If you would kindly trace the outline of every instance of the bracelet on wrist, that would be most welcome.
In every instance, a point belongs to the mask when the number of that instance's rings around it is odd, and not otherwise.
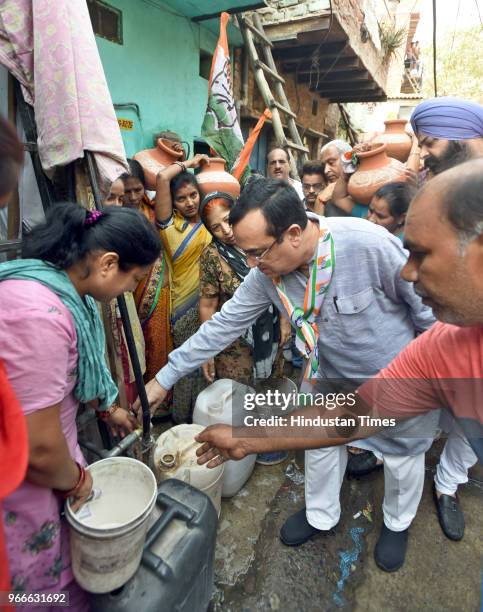
[[[113,404],[109,409],[101,411],[97,411],[97,418],[104,421],[109,419],[112,414],[117,411],[120,407],[118,404]]]
[[[79,470],[79,478],[77,484],[71,489],[67,491],[60,490],[56,490],[62,497],[63,499],[67,499],[72,496],[75,496],[84,483],[85,482],[86,474],[84,467],[77,462],[75,462]]]
[[[186,165],[183,162],[177,161],[176,161],[171,164],[173,165],[178,165],[184,173],[185,172],[187,171]]]

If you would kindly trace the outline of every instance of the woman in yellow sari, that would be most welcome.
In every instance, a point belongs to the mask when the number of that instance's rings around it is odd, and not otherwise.
[[[169,271],[164,252],[152,267],[147,277],[140,282],[134,293],[135,304],[141,324],[145,341],[146,369],[144,377],[146,382],[152,379],[155,375],[167,362],[169,353],[173,347],[172,337],[170,329],[170,294]],[[122,175],[125,192],[123,203],[125,207],[136,208],[145,215],[148,220],[154,223],[155,219],[155,210],[154,204],[146,194],[144,182],[144,174],[139,163],[129,159],[131,173]]]
[[[211,241],[211,236],[202,223],[199,216],[200,195],[195,176],[187,171],[188,168],[195,168],[208,158],[204,155],[195,155],[192,159],[182,162],[176,162],[166,167],[157,175],[156,202],[156,220],[171,276],[171,318],[174,346],[178,347],[197,331],[200,324],[199,313],[199,292],[200,274],[199,259],[204,249]],[[174,386],[172,418],[176,423],[185,422],[190,419],[198,393],[207,385],[199,369],[191,375],[183,378]]]

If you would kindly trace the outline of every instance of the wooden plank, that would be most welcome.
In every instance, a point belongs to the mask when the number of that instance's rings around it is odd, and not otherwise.
[[[286,107],[282,104],[273,99],[271,103],[271,107],[276,107],[287,115],[294,118],[295,120],[298,116],[290,110],[292,109]]]
[[[313,52],[317,49],[317,45],[313,44],[314,45],[303,45],[295,47],[285,48],[280,48],[276,46],[273,51],[274,60],[282,60],[284,63],[297,62],[301,60],[306,61],[312,56]],[[335,57],[344,52],[344,50],[350,51],[350,48],[345,40],[340,42],[322,44],[320,51],[320,58]],[[355,53],[351,52],[346,56],[354,57]]]
[[[273,43],[267,37],[262,30],[258,29],[249,19],[242,17],[241,20],[248,29],[261,41],[267,45],[271,48],[273,47]]]
[[[339,73],[334,73],[321,70],[317,71],[315,68],[312,73],[308,72],[298,75],[298,83],[307,83],[312,82],[312,84],[316,84],[318,79],[320,85],[325,84],[332,84],[352,82],[363,82],[368,81],[373,82],[370,74],[365,70],[350,71]]]
[[[307,153],[309,153],[309,149],[302,145],[300,145],[290,141],[287,141],[286,144],[289,148],[302,152]]]
[[[256,62],[257,67],[261,68],[264,72],[280,83],[284,84],[285,80],[280,75],[277,71],[275,71],[263,62],[262,61],[258,59]]]
[[[313,87],[313,90],[319,93],[323,92],[327,92],[331,93],[335,91],[345,91],[348,93],[352,91],[356,92],[361,91],[367,92],[366,91],[376,90],[380,87],[376,83],[368,81],[357,81],[353,82],[347,81],[349,82],[337,83],[327,83],[321,82],[317,88]]]
[[[237,14],[243,12],[255,10],[259,8],[264,8],[267,6],[265,1],[260,1],[249,5],[232,7],[233,8],[225,8],[224,11],[230,14]],[[191,21],[195,23],[212,19],[220,19],[220,11],[212,13],[206,14],[202,14],[191,18]]]
[[[292,21],[266,25],[265,35],[270,38],[271,41],[275,43],[293,39],[298,39],[301,33],[306,34],[315,32],[321,36],[325,36],[330,26],[330,16],[326,15],[317,17],[310,15],[304,19],[300,19]]]
[[[348,95],[344,94],[339,95],[335,94],[330,94],[329,98],[331,102],[336,103],[347,103],[352,102],[356,103],[363,102],[379,102],[387,100],[387,96],[381,93],[377,94],[369,95],[362,92],[359,94]]]
[[[338,72],[356,70],[361,68],[360,60],[356,57],[340,57],[334,65],[334,58],[330,59],[325,57],[319,61],[318,65],[320,70],[326,70],[331,69],[331,72]],[[293,73],[297,71],[298,74],[303,74],[309,72],[312,68],[312,61],[304,61],[297,63],[294,62],[286,63],[282,61],[282,67],[285,72]]]

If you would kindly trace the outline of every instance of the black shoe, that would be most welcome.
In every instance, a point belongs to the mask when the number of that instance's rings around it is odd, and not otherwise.
[[[383,468],[383,463],[379,464],[377,462],[377,457],[370,451],[365,450],[360,453],[353,453],[349,452],[349,457],[347,465],[347,474],[352,477],[357,477],[366,475],[376,470]]]
[[[434,482],[433,485],[433,498],[436,506],[440,525],[446,537],[454,541],[459,541],[463,538],[465,526],[464,515],[459,503],[459,499],[442,493],[438,499]]]
[[[308,522],[306,516],[306,509],[305,507],[287,519],[280,531],[280,538],[283,543],[288,546],[297,546],[303,544],[318,533],[327,533],[327,531],[318,529],[311,526]]]
[[[378,541],[375,548],[374,554],[375,562],[379,568],[387,572],[393,572],[398,570],[404,563],[407,548],[408,534],[408,529],[400,532],[396,532],[389,529],[383,523]]]

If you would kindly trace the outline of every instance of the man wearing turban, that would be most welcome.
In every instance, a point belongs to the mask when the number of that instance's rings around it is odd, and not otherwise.
[[[420,145],[421,151],[421,158],[431,177],[470,159],[483,156],[483,107],[477,103],[452,97],[441,97],[424,101],[415,108],[411,118],[411,125]]]
[[[414,109],[411,119],[411,125],[420,146],[420,158],[428,172],[426,180],[464,162],[469,159],[483,157],[483,107],[477,103],[452,97],[442,97],[427,100],[421,103]],[[468,469],[477,462],[477,458],[466,438],[459,427],[454,425],[449,415],[443,415],[442,427],[450,432],[436,471],[433,493],[440,524],[444,533],[449,539],[457,541],[463,538],[465,525],[463,512],[460,506],[457,491],[458,485],[468,482]],[[347,470],[350,474],[361,475],[377,468],[379,464],[370,452],[350,458]]]
[[[420,154],[429,178],[472,158],[483,157],[483,106],[474,102],[451,97],[441,97],[427,100],[419,104],[415,109],[411,118],[411,124],[420,146]],[[468,482],[468,470],[477,460],[476,456],[459,428],[453,425],[437,467],[434,484],[434,496],[440,524],[446,536],[453,540],[461,540],[464,534],[464,516],[457,495],[458,485]]]

